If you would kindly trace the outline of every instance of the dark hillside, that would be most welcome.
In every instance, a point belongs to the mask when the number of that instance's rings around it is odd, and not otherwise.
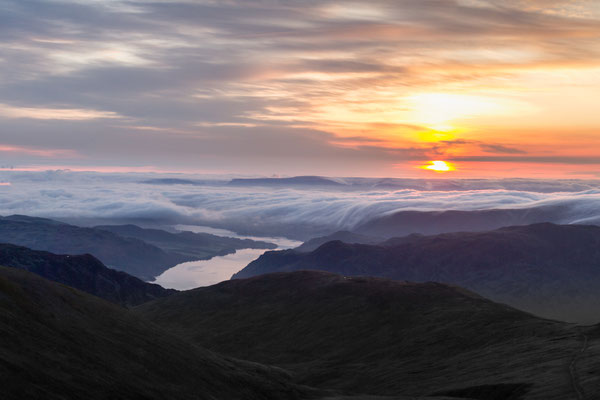
[[[172,294],[177,291],[170,289],[165,289],[159,285],[147,283],[124,272],[107,268],[97,259],[89,254],[72,256],[68,255],[58,255],[47,252],[32,250],[24,247],[7,244],[0,244],[0,265],[8,266],[23,269],[37,274],[47,279],[67,285],[123,306],[137,305],[147,301]]]
[[[163,331],[152,324],[136,317],[129,311],[69,287],[48,281],[31,273],[13,268],[0,267],[0,384],[3,400],[39,399],[228,399],[296,399],[307,396],[311,391],[292,384],[287,374],[282,370],[220,356],[190,344]]]
[[[392,239],[378,245],[350,244],[337,241],[327,242],[312,252],[304,253],[291,250],[266,253],[236,274],[234,278],[241,278],[279,271],[290,271],[310,269],[327,271],[352,276],[376,276],[418,282],[434,281],[458,285],[474,291],[497,302],[505,303],[541,316],[575,322],[590,323],[598,322],[600,313],[600,226],[558,225],[544,223],[531,225],[509,227],[487,232],[465,232],[426,236],[412,235],[404,238]]]
[[[570,398],[572,391],[567,368],[571,357],[581,349],[580,335],[567,324],[540,319],[504,305],[494,303],[464,289],[436,283],[415,284],[374,278],[350,278],[325,272],[299,271],[300,272],[270,274],[248,279],[233,280],[209,287],[179,293],[135,308],[136,312],[182,337],[218,352],[259,362],[277,365],[294,372],[299,383],[354,393],[422,396],[434,393],[465,397],[465,393],[477,394],[473,398],[506,400],[519,398],[560,399]],[[504,397],[488,397],[494,393],[505,393]]]

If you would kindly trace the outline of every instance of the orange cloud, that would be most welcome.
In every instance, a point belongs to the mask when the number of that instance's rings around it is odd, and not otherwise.
[[[78,157],[78,153],[72,150],[68,149],[38,149],[26,147],[18,146],[4,145],[0,145],[0,152],[8,153],[12,153],[35,156],[51,158],[60,158],[67,157],[71,158]]]
[[[49,120],[87,120],[103,118],[119,118],[120,116],[115,112],[84,109],[52,108],[17,107],[4,104],[0,104],[0,116],[7,118],[23,118]]]

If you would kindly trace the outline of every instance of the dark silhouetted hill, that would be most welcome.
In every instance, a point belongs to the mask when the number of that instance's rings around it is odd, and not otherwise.
[[[0,267],[0,377],[1,397],[5,400],[40,399],[50,400],[67,399],[248,399],[297,399],[308,396],[312,391],[293,384],[288,374],[283,370],[221,356],[188,343],[137,317],[127,310],[69,287],[49,281],[29,272],[13,268]]]
[[[567,366],[584,345],[579,332],[569,324],[540,319],[507,306],[492,302],[461,288],[435,283],[408,283],[377,278],[349,277],[318,271],[299,271],[290,273],[278,273],[228,281],[209,287],[183,292],[135,307],[136,313],[153,321],[176,335],[220,353],[282,367],[291,371],[299,383],[346,392],[417,397],[434,394],[479,399],[556,399],[575,398]],[[592,356],[599,352],[595,347],[589,361],[578,365],[578,373],[585,377],[599,365]],[[595,383],[590,381],[583,389],[592,393]]]
[[[302,253],[291,250],[266,253],[236,274],[234,278],[243,278],[271,272],[316,269],[352,276],[375,276],[419,282],[432,281],[456,284],[474,291],[488,298],[546,317],[588,323],[597,322],[600,318],[600,226],[558,225],[545,223],[526,226],[509,227],[482,233],[454,233],[420,237],[415,235],[405,238],[393,239],[379,245],[348,244],[337,241],[329,242],[309,253]]]
[[[105,266],[97,259],[89,254],[72,256],[68,255],[58,255],[42,251],[35,251],[24,247],[8,244],[0,244],[0,265],[23,269],[39,275],[47,279],[67,285],[115,303],[125,306],[137,305],[154,299],[172,294],[177,291],[170,289],[165,289],[159,285],[147,283],[124,272],[110,269]]]
[[[331,241],[338,240],[347,243],[375,244],[384,240],[382,238],[363,235],[348,231],[339,231],[330,235],[311,239],[305,242],[293,250],[304,252],[312,251],[324,244]]]

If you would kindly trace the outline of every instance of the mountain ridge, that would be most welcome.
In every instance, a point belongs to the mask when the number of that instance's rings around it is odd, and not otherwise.
[[[184,232],[176,234],[156,229],[145,229],[134,225],[112,226],[103,226],[102,228],[82,227],[44,218],[15,215],[0,218],[0,243],[4,242],[52,253],[73,255],[90,253],[111,268],[126,272],[146,281],[150,281],[168,269],[180,263],[232,253],[241,248],[272,248],[276,245],[263,242],[222,237],[208,234],[199,234]],[[140,238],[154,234],[162,236],[161,240],[144,241]],[[120,235],[117,231],[124,231],[125,235]]]
[[[380,278],[343,276],[322,271],[297,271],[276,273],[228,281],[212,286],[183,292],[136,307],[133,311],[183,338],[223,354],[278,366],[292,371],[298,383],[344,392],[386,396],[401,395],[414,397],[439,395],[487,399],[570,399],[572,389],[567,367],[573,355],[581,350],[580,333],[570,324],[542,319],[502,304],[495,303],[467,290],[443,284],[403,282]],[[581,374],[588,374],[598,363],[590,358],[577,365]],[[585,383],[584,390],[589,392],[594,384]],[[593,354],[598,354],[595,341]]]
[[[172,289],[166,289],[156,284],[148,283],[126,273],[108,268],[97,259],[90,254],[78,255],[58,255],[48,252],[31,250],[25,247],[8,244],[0,244],[0,265],[26,270],[52,281],[67,285],[125,307],[137,305],[161,297],[167,296],[177,292]]]
[[[600,265],[600,227],[581,225],[559,225],[544,223],[532,225],[509,227],[487,232],[464,232],[425,236],[415,235],[398,239],[392,239],[377,245],[349,244],[338,241],[327,242],[312,252],[303,253],[292,250],[267,252],[231,278],[243,278],[265,273],[306,269],[315,269],[355,276],[375,276],[419,282],[434,281],[455,284],[477,292],[486,297],[546,317],[586,323],[598,322],[600,311],[600,280],[598,272]]]

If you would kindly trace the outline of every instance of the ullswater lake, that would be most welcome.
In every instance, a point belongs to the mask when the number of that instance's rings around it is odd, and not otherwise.
[[[214,257],[209,260],[192,261],[179,264],[169,269],[159,276],[152,282],[167,288],[171,288],[179,290],[187,290],[199,287],[212,285],[230,279],[232,275],[240,270],[268,250],[262,249],[241,249],[232,254]],[[270,242],[278,246],[277,250],[292,248],[299,246],[303,242],[280,237],[262,237],[238,235],[234,232],[222,229],[217,229],[203,226],[185,225],[178,225],[174,227],[181,231],[185,231],[209,233],[222,236]]]

